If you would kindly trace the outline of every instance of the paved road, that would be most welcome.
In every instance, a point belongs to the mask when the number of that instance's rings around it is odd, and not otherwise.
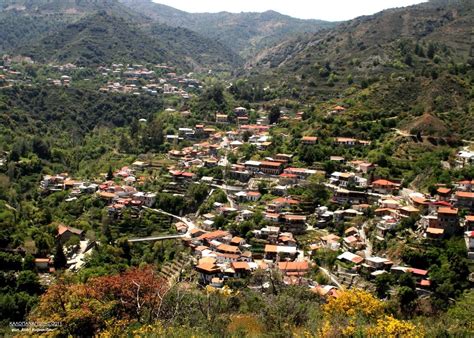
[[[205,203],[208,200],[215,190],[214,188],[212,189],[211,189],[208,195],[205,199],[201,204],[201,205]],[[199,206],[198,209],[195,214],[194,217],[197,219],[199,217],[201,210],[201,209]]]
[[[198,227],[189,219],[185,217],[181,217],[164,211],[160,209],[155,209],[143,206],[145,210],[163,214],[174,218],[186,224],[188,228],[186,234],[175,235],[171,235],[155,236],[139,238],[129,239],[128,242],[136,242],[151,241],[155,241],[171,239],[178,239],[182,238],[191,237],[191,230]]]
[[[365,255],[365,258],[371,257],[372,255],[372,244],[369,238],[367,238],[365,230],[366,224],[367,223],[364,223],[361,228],[360,234],[362,238],[366,245],[366,247],[364,251]]]
[[[336,191],[341,189],[349,191],[351,191],[346,188],[342,187],[341,187],[328,183],[323,183],[324,186],[333,190]],[[370,196],[378,197],[378,198],[386,196],[386,195],[381,194],[377,193],[370,192],[366,192],[367,195]]]
[[[328,270],[320,266],[319,265],[319,269],[325,274],[327,275],[332,282],[333,283],[340,289],[343,290],[344,288],[344,286],[339,283]]]
[[[187,236],[183,234],[181,235],[173,235],[161,236],[147,237],[130,239],[127,241],[131,243],[136,242],[155,241],[165,240],[178,239],[180,239],[185,237]]]

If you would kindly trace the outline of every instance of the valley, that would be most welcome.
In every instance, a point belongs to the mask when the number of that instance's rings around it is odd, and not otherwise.
[[[211,337],[470,336],[472,332],[474,265],[474,89],[473,4],[464,0],[434,0],[340,22],[296,19],[273,11],[258,13],[190,13],[146,0],[0,0],[0,280],[0,332],[9,337],[20,332],[78,336],[109,335]]]

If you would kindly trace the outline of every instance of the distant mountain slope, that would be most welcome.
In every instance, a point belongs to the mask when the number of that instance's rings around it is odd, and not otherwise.
[[[247,71],[253,81],[266,83],[286,96],[320,100],[340,97],[351,86],[352,100],[372,109],[411,109],[416,106],[431,110],[438,110],[459,108],[466,109],[471,95],[470,79],[473,71],[473,49],[474,2],[467,0],[437,0],[410,7],[387,10],[371,16],[366,16],[342,23],[335,28],[289,40],[263,51],[247,65]]]
[[[155,24],[149,28],[128,22],[123,18],[110,15],[106,11],[102,11],[70,24],[64,28],[44,38],[37,43],[20,50],[21,54],[28,56],[40,61],[73,62],[79,65],[88,66],[114,62],[143,62],[160,63],[164,62],[190,69],[202,67],[227,67],[237,60],[231,52],[226,52],[224,48],[215,42],[207,40],[188,30]]]
[[[206,38],[185,28],[168,26],[155,22],[144,15],[136,12],[114,0],[97,1],[92,0],[0,0],[0,53],[23,54],[30,56],[39,61],[75,62],[81,65],[95,65],[113,61],[146,62],[166,62],[192,70],[211,69],[229,69],[242,64],[240,58],[227,47],[217,41]]]
[[[231,48],[237,53],[244,57],[251,55],[263,48],[295,34],[307,32],[316,32],[324,28],[332,27],[336,24],[320,20],[301,20],[272,11],[261,13],[230,13],[226,12],[214,13],[189,13],[175,9],[171,7],[155,3],[150,0],[118,0],[137,11],[167,25],[187,28],[209,38],[217,40]]]
[[[0,53],[10,53],[15,51],[19,47],[36,43],[47,35],[51,34],[65,28],[68,24],[73,23],[87,16],[100,11],[104,11],[111,15],[125,19],[137,23],[147,23],[150,19],[122,5],[115,0],[105,0],[101,1],[89,0],[0,0]]]
[[[132,61],[141,62],[165,62],[172,59],[172,54],[142,32],[138,27],[127,22],[123,19],[102,12],[86,17],[78,22],[67,25],[64,29],[44,38],[36,44],[28,47],[21,53],[36,60],[47,61],[56,61],[61,63],[72,62],[85,66],[101,64],[113,61],[118,62]]]
[[[382,61],[389,61],[394,59],[396,53],[400,53],[397,46],[392,45],[406,38],[415,41],[434,41],[452,48],[454,57],[468,57],[472,43],[471,37],[473,24],[473,2],[468,0],[450,1],[439,1],[398,9],[392,9],[380,12],[372,16],[365,16],[345,22],[332,29],[292,40],[288,40],[264,51],[248,65],[259,65],[271,67],[279,67],[285,65],[290,65],[305,60],[313,61],[327,59],[336,64],[350,60],[356,57],[370,57],[377,56]]]

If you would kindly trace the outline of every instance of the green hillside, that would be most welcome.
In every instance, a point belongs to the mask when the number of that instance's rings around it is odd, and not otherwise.
[[[351,108],[354,116],[369,111],[382,111],[394,115],[404,112],[421,113],[425,111],[448,113],[446,119],[465,111],[467,124],[448,121],[460,131],[466,132],[473,127],[472,86],[473,77],[472,30],[474,19],[472,2],[460,1],[437,1],[404,8],[387,10],[372,16],[361,17],[341,24],[336,28],[286,41],[264,51],[246,65],[246,78],[249,83],[269,87],[265,96],[317,102],[332,100]]]
[[[293,35],[306,32],[316,32],[324,28],[333,27],[335,23],[319,20],[303,20],[294,18],[272,11],[261,13],[230,13],[226,12],[214,13],[189,13],[175,9],[171,7],[155,3],[150,0],[119,0],[125,5],[153,19],[171,26],[185,27],[209,38],[217,40],[224,44],[243,57],[249,57],[264,48]]]
[[[113,62],[166,62],[189,69],[201,70],[206,69],[228,69],[241,63],[239,57],[228,48],[216,41],[203,37],[196,33],[184,28],[167,26],[159,23],[154,23],[148,18],[112,0],[103,2],[78,1],[12,1],[0,3],[0,38],[0,52],[11,54],[23,54],[32,57],[35,61],[75,62],[83,66],[94,65]]]

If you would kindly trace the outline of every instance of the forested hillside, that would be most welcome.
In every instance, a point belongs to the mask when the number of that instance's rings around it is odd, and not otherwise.
[[[472,46],[473,4],[467,1],[437,1],[405,8],[387,10],[372,16],[358,18],[341,24],[333,29],[284,42],[263,52],[247,65],[248,80],[250,85],[260,84],[271,88],[276,92],[276,96],[314,101],[333,99],[352,107],[351,111],[357,114],[367,109],[398,113],[410,111],[420,113],[426,111],[445,113],[452,112],[451,117],[445,116],[457,132],[468,133],[473,126],[472,107],[472,67],[473,63]],[[466,113],[464,122],[449,120],[462,112]]]
[[[271,11],[260,13],[188,13],[146,0],[0,0],[0,259],[0,335],[198,337],[474,337],[474,48],[473,44],[474,6],[470,0],[435,0],[404,8],[398,8],[340,23],[296,19]]]
[[[160,22],[177,27],[185,27],[211,39],[219,41],[244,58],[250,57],[262,49],[294,35],[306,32],[314,32],[334,26],[334,23],[320,20],[303,20],[294,18],[272,11],[261,13],[230,13],[226,12],[216,13],[187,13],[168,6],[155,3],[150,0],[119,0],[123,4]]]
[[[45,2],[19,2],[2,5],[0,28],[0,50],[15,55],[20,54],[30,56],[37,62],[51,61],[64,63],[75,62],[81,65],[95,65],[113,62],[165,62],[178,65],[187,69],[213,68],[217,70],[228,69],[241,63],[239,57],[224,45],[181,27],[173,27],[157,23],[152,23],[150,19],[114,1],[99,2],[87,1]]]

